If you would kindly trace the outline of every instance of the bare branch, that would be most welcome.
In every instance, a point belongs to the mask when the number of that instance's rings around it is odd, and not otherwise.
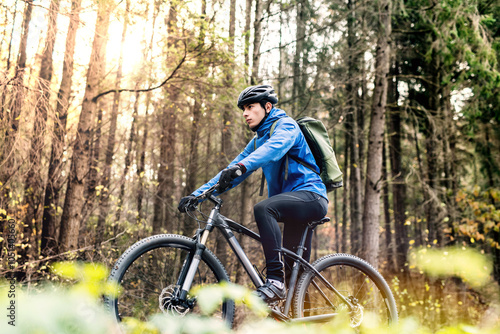
[[[98,99],[108,94],[118,92],[116,93],[127,92],[147,92],[155,90],[162,87],[169,81],[173,78],[177,71],[181,68],[182,64],[186,61],[187,55],[187,46],[185,41],[184,40],[184,44],[185,48],[184,51],[184,55],[183,57],[171,73],[160,85],[143,89],[118,89],[120,90],[115,89],[109,90],[99,94],[92,99],[92,102],[96,103]]]

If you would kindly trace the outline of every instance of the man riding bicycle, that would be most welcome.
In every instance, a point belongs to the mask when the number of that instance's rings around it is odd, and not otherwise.
[[[327,191],[319,175],[319,171],[312,153],[297,123],[282,110],[275,107],[278,99],[271,85],[258,85],[246,88],[239,96],[237,104],[250,128],[257,136],[250,141],[242,152],[224,169],[208,182],[189,195],[181,199],[178,208],[182,213],[191,210],[196,201],[196,197],[219,181],[219,189],[214,195],[224,192],[238,185],[257,169],[262,168],[268,185],[268,198],[255,205],[254,214],[261,238],[266,261],[267,275],[265,284],[257,289],[257,293],[267,304],[285,299],[285,274],[281,251],[281,234],[278,222],[284,222],[283,246],[295,252],[306,224],[311,221],[319,220],[326,215],[328,206]],[[311,233],[307,238],[303,258],[309,262],[311,248]],[[316,171],[309,168],[304,165],[312,166]],[[273,124],[279,119],[273,130]]]

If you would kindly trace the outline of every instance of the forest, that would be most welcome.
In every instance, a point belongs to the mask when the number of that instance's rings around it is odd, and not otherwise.
[[[500,264],[500,3],[491,0],[118,0],[3,0],[0,6],[0,261],[1,276],[13,275],[20,284],[30,287],[52,278],[46,267],[62,259],[98,262],[110,266],[135,241],[155,234],[170,233],[192,236],[199,224],[177,210],[178,202],[225,168],[253,137],[236,103],[239,93],[249,85],[271,84],[280,98],[277,106],[295,119],[307,115],[321,120],[326,126],[343,175],[343,187],[329,193],[329,223],[318,229],[313,240],[313,259],[332,253],[350,253],[364,258],[386,277],[397,300],[400,317],[415,316],[435,324],[451,324],[460,320],[478,325],[499,302]],[[411,260],[417,250],[452,248],[477,251],[492,262],[491,285],[476,289],[457,277],[435,278],[416,269]],[[261,172],[257,171],[241,185],[222,195],[224,215],[257,232],[252,209],[265,196],[259,196]],[[225,243],[214,242],[211,248],[238,284],[250,284]],[[264,265],[261,247],[244,238],[240,242],[256,263]],[[15,245],[15,266],[8,263],[9,246]]]

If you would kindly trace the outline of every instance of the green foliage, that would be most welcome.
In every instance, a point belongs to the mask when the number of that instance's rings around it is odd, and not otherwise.
[[[468,245],[479,243],[479,247],[484,248],[500,249],[498,236],[500,231],[500,190],[496,189],[482,190],[476,186],[471,190],[461,189],[456,196],[456,201],[461,212],[461,220],[454,223],[454,231],[447,230],[460,238],[468,238],[464,240]]]
[[[5,328],[5,321],[0,324],[2,333],[107,333],[196,334],[227,333],[248,334],[257,332],[279,334],[313,334],[416,333],[424,334],[431,333],[447,334],[464,333],[497,333],[500,328],[500,323],[479,327],[460,323],[433,331],[412,317],[401,319],[399,323],[389,328],[384,324],[377,323],[370,313],[365,313],[362,325],[355,329],[351,328],[348,313],[342,313],[330,323],[318,325],[311,325],[283,323],[262,317],[268,314],[267,307],[246,288],[228,283],[200,288],[196,291],[199,304],[205,315],[201,316],[189,315],[182,317],[175,317],[158,314],[154,316],[147,322],[129,318],[118,328],[111,317],[102,307],[99,297],[102,293],[116,292],[116,288],[105,281],[107,274],[106,270],[102,265],[63,262],[53,266],[55,272],[65,279],[76,281],[75,284],[64,286],[45,285],[41,292],[35,293],[19,288],[19,297],[16,301],[20,309],[16,327]],[[432,274],[445,275],[459,275],[470,282],[477,284],[485,284],[489,281],[482,276],[478,277],[475,271],[488,273],[489,262],[485,257],[476,252],[451,249],[449,250],[420,250],[415,252],[415,263],[419,268]],[[210,317],[214,303],[219,304],[224,298],[232,298],[240,305],[245,304],[249,310],[260,318],[242,324],[237,329],[231,330],[219,319]],[[6,299],[7,293],[2,288],[0,300],[3,306]],[[452,265],[443,266],[443,261]]]
[[[86,294],[94,298],[98,298],[103,295],[116,296],[119,292],[119,288],[115,283],[106,281],[109,274],[107,268],[100,264],[88,263],[62,262],[54,264],[52,269],[54,273],[63,278],[77,281],[77,283],[72,286],[72,291]]]
[[[252,291],[239,285],[223,282],[222,282],[218,285],[214,285],[206,287],[197,287],[193,292],[197,297],[197,302],[202,312],[206,315],[213,313],[219,306],[221,300],[234,299],[237,305],[245,304],[247,307],[257,315],[263,317],[268,315],[269,311],[266,305],[262,300],[252,293]]]
[[[424,248],[420,248],[410,253],[410,262],[412,266],[416,266],[430,275],[438,277],[457,276],[474,287],[480,287],[490,282],[492,270],[492,264],[490,260],[483,255],[473,249],[459,248],[450,248],[445,250]]]
[[[15,326],[9,326],[5,320],[0,323],[1,333],[35,333],[39,334],[76,333],[116,333],[113,321],[105,311],[98,301],[102,293],[116,293],[116,286],[104,281],[109,274],[104,266],[96,264],[65,263],[54,264],[54,271],[64,279],[79,281],[66,288],[61,286],[46,284],[38,291],[29,290],[25,287],[17,286],[16,291],[15,303],[17,308]],[[8,299],[7,287],[0,291],[0,305],[7,305],[12,299]]]

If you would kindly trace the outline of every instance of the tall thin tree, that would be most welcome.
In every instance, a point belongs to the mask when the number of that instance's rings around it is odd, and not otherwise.
[[[72,82],[74,58],[76,34],[79,23],[79,15],[81,7],[81,0],[72,0],[70,19],[66,41],[62,77],[59,89],[54,124],[54,136],[52,142],[51,154],[49,164],[49,169],[45,191],[44,202],[44,208],[42,222],[42,229],[41,252],[45,256],[49,255],[55,251],[57,247],[57,237],[56,233],[57,229],[57,219],[56,215],[59,204],[60,192],[63,182],[61,175],[63,154],[65,143],[67,116],[72,88]]]
[[[97,101],[94,100],[98,89],[98,84],[102,74],[99,70],[103,61],[103,52],[106,48],[109,23],[109,10],[107,2],[99,2],[98,8],[97,19],[90,60],[87,73],[87,83],[78,124],[76,137],[73,147],[73,152],[70,171],[61,222],[61,226],[59,240],[59,247],[61,251],[71,250],[77,248],[79,232],[81,220],[82,209],[85,202],[84,193],[89,166],[90,138]]]
[[[95,242],[98,246],[103,240],[105,229],[105,224],[106,218],[109,213],[110,204],[111,182],[111,170],[115,148],[118,113],[118,111],[120,104],[120,94],[117,90],[121,87],[124,47],[129,22],[128,15],[130,7],[130,0],[127,0],[125,8],[123,29],[121,38],[120,51],[118,62],[118,66],[116,74],[115,86],[117,91],[114,92],[113,101],[109,123],[110,123],[105,154],[105,158],[101,182],[103,189],[100,201],[100,213],[98,217]]]
[[[384,134],[385,112],[387,97],[387,75],[389,71],[390,57],[391,15],[392,0],[381,0],[377,3],[378,13],[377,45],[376,52],[375,85],[373,96],[371,121],[370,126],[366,176],[366,185],[363,218],[363,254],[365,259],[377,268],[378,265],[379,236],[380,195],[382,174],[382,154]]]
[[[59,10],[59,0],[52,0],[49,6],[47,32],[45,46],[42,56],[41,67],[39,75],[40,96],[37,102],[33,119],[34,123],[30,152],[30,168],[26,176],[24,190],[27,209],[24,222],[25,226],[24,231],[25,241],[32,249],[31,255],[38,255],[38,238],[41,237],[41,229],[42,225],[39,217],[42,212],[43,197],[44,191],[44,174],[41,167],[42,154],[44,150],[45,136],[48,114],[50,107],[49,103],[51,93],[50,89],[53,70],[53,55],[56,33],[57,35],[57,17]]]
[[[162,107],[158,109],[161,124],[160,147],[160,160],[158,166],[158,186],[154,204],[153,231],[159,231],[163,228],[172,233],[174,226],[172,220],[167,218],[167,212],[172,213],[170,209],[172,205],[172,197],[167,194],[173,190],[174,174],[174,163],[176,138],[175,134],[176,122],[178,107],[177,102],[180,90],[173,85],[166,88],[165,93],[165,97],[168,102]],[[178,18],[177,7],[172,4],[169,9],[167,28],[169,32],[167,43],[168,51],[167,56],[169,61],[175,58],[175,50],[177,49],[179,39],[176,27]],[[194,191],[194,184],[189,184],[192,188],[189,192]],[[196,180],[187,178],[192,182]],[[168,63],[173,65],[173,61]],[[196,123],[195,127],[199,126]]]

